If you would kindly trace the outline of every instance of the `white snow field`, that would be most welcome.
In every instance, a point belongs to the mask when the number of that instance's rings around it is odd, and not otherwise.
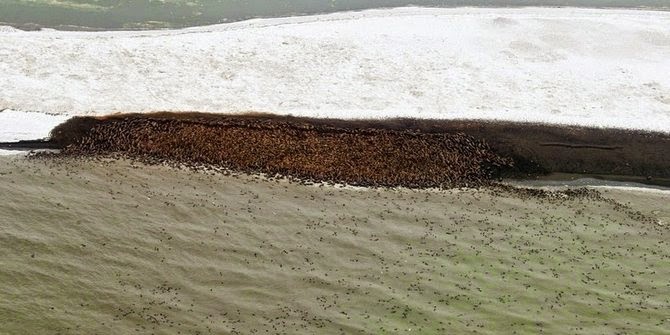
[[[670,132],[670,12],[653,11],[556,8],[489,9],[473,8],[399,8],[312,16],[256,20],[178,30],[131,32],[67,32],[48,30],[33,33],[0,28],[0,109],[72,115],[94,115],[121,112],[173,111],[238,112],[255,111],[318,117],[349,118],[377,118],[390,117],[495,119],[640,129]]]

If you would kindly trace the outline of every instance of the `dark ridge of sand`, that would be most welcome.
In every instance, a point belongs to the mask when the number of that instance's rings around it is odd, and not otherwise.
[[[644,177],[649,180],[670,178],[670,135],[652,132],[522,123],[463,120],[392,119],[378,120],[355,120],[319,119],[263,114],[231,115],[196,113],[162,113],[145,114],[120,114],[103,117],[76,117],[54,128],[50,143],[63,149],[62,155],[81,156],[119,154],[153,163],[166,162],[192,166],[210,165],[245,172],[259,172],[316,181],[325,181],[367,186],[454,187],[483,185],[501,177],[528,177],[550,173],[596,174]]]
[[[24,141],[10,142],[0,142],[0,149],[5,150],[21,151],[34,150],[57,150],[62,147],[58,144],[48,140],[22,140]]]

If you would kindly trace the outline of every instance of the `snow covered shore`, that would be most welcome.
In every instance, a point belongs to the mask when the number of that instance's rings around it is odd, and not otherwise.
[[[48,136],[52,128],[68,119],[69,115],[49,115],[42,113],[30,113],[8,110],[4,110],[0,112],[0,142],[10,142],[24,140],[42,139]]]
[[[405,117],[450,119],[455,118],[496,119],[670,131],[670,12],[560,8],[485,9],[477,8],[400,8],[302,17],[257,20],[179,30],[132,32],[72,32],[50,31],[26,32],[0,28],[0,110],[36,111],[67,115],[86,115],[122,112],[169,111],[236,112],[256,111],[319,117],[354,118]]]
[[[0,110],[0,142],[11,142],[23,140],[28,140],[41,139],[47,137],[52,128],[70,118],[68,115],[49,115],[42,113],[31,113],[8,110]],[[0,155],[13,154],[17,153],[12,151],[0,150]]]

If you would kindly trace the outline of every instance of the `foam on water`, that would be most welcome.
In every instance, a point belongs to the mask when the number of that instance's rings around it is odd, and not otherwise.
[[[13,27],[4,25],[0,25],[0,33],[6,33],[19,32],[20,30]]]
[[[360,118],[409,117],[451,119],[461,118],[494,119],[670,131],[670,48],[670,13],[632,10],[550,9],[401,8],[314,16],[256,20],[180,30],[137,32],[69,32],[53,31],[0,33],[0,108],[41,111],[66,115],[87,115],[120,112],[172,111],[237,112],[256,111],[319,117]]]

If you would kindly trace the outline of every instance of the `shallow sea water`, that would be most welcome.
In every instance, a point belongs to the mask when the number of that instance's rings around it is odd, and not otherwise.
[[[410,0],[241,0],[135,0],[131,1],[117,0],[0,0],[0,23],[16,26],[23,29],[35,29],[46,27],[69,30],[104,30],[174,28],[230,22],[261,17],[276,17],[306,14],[313,14],[387,7],[410,6],[451,7],[465,6],[488,7],[554,6],[638,8],[668,10],[670,6],[666,0]]]
[[[0,334],[318,334],[477,333],[562,334],[667,333],[670,328],[670,209],[668,192],[602,189],[605,200],[542,200],[489,190],[390,190],[308,185],[242,175],[209,174],[121,161],[36,161],[14,156],[0,159]]]

